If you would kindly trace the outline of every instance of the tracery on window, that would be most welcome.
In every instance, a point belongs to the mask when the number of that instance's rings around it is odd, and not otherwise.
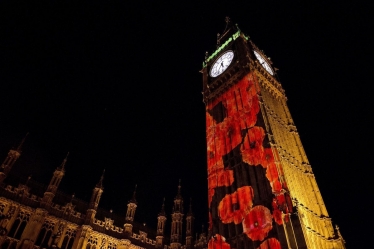
[[[48,247],[48,243],[52,235],[55,224],[54,222],[47,220],[46,220],[43,225],[41,229],[38,237],[36,241],[35,245],[40,246],[40,248],[46,248]]]
[[[31,215],[30,213],[25,212],[21,210],[18,215],[12,226],[9,233],[9,237],[12,237],[19,240],[27,223],[28,222]]]
[[[108,249],[116,249],[117,248],[117,244],[113,241],[109,241],[108,245]]]
[[[67,228],[64,239],[62,244],[61,249],[71,249],[73,245],[76,234],[76,230],[75,230],[72,228]]]

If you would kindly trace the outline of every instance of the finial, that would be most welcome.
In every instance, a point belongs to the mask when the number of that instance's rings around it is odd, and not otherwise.
[[[29,134],[29,132],[27,132],[25,136],[20,143],[16,150],[20,153],[23,145],[26,139],[26,138]]]
[[[205,53],[205,60],[206,62],[209,56],[209,54],[207,50]]]
[[[64,168],[67,161],[68,155],[69,157],[69,151],[61,164],[59,168],[62,170],[66,170]]]
[[[217,49],[219,47],[220,43],[220,35],[221,34],[217,33]]]
[[[137,184],[135,184],[135,186],[132,198],[130,201],[130,202],[137,203],[136,198],[136,194]]]
[[[33,175],[29,175],[26,181],[25,186],[27,186],[32,176]]]
[[[159,214],[160,215],[164,215],[165,217],[165,196],[163,199],[163,202],[161,210]]]
[[[229,27],[231,19],[230,21],[230,19],[227,15],[225,18],[226,26],[223,32],[223,34],[225,34]]]
[[[188,214],[190,215],[194,214],[192,212],[192,198],[190,198],[190,201]]]
[[[181,179],[179,179],[178,191],[178,195],[182,194],[181,193]]]
[[[100,179],[96,186],[96,187],[101,188],[103,188],[103,182],[105,171],[105,169],[104,169]]]

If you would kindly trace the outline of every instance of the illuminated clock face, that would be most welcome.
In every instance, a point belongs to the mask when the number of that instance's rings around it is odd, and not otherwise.
[[[253,51],[256,57],[259,62],[269,74],[273,75],[274,73],[271,67],[267,61],[256,51]]]
[[[229,50],[228,50],[219,57],[214,63],[210,71],[210,76],[212,77],[216,77],[223,73],[228,67],[231,63],[234,57],[234,55],[233,51]]]

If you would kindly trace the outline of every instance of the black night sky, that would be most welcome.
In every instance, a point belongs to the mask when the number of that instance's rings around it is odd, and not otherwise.
[[[371,228],[366,228],[372,218],[372,194],[373,156],[371,76],[373,69],[369,51],[373,49],[370,34],[373,30],[373,22],[369,18],[369,6],[339,2],[286,4],[281,1],[202,1],[195,3],[188,1],[48,1],[1,1],[0,9],[0,160],[4,159],[9,149],[17,145],[26,133],[30,133],[24,145],[22,155],[12,171],[24,177],[31,175],[34,180],[47,185],[54,169],[59,166],[69,150],[70,154],[66,167],[66,174],[59,189],[87,201],[94,186],[105,168],[104,192],[100,206],[123,214],[136,184],[138,205],[136,220],[155,228],[157,215],[165,196],[167,213],[171,213],[172,201],[177,192],[178,179],[182,179],[182,191],[186,210],[191,197],[196,218],[196,231],[201,232],[201,224],[207,222],[207,196],[204,104],[202,100],[202,76],[199,72],[206,51],[214,52],[217,33],[224,31],[226,15],[230,17],[274,63],[288,98],[288,103],[332,220],[339,225],[349,249],[365,245]]]

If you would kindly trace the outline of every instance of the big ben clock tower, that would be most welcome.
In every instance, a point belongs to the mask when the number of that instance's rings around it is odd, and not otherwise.
[[[286,103],[285,91],[275,77],[276,73],[269,58],[235,25],[231,24],[227,18],[227,27],[223,34],[217,38],[217,49],[211,55],[207,55],[203,64],[203,93],[206,110],[208,191],[209,218],[210,222],[209,228],[210,234],[209,249],[247,249],[288,248],[297,249],[311,248],[316,249],[345,248],[344,241],[339,232],[333,227],[311,168]]]

